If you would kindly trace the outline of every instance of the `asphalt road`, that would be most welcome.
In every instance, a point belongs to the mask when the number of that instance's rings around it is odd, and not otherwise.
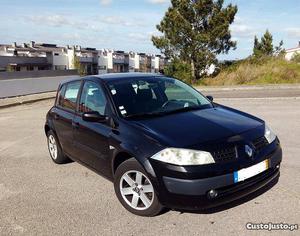
[[[269,190],[255,197],[226,206],[211,212],[194,213],[174,211],[168,211],[161,215],[153,218],[145,218],[132,215],[123,208],[115,196],[112,183],[108,181],[82,166],[76,163],[72,163],[64,165],[56,165],[51,161],[47,151],[46,140],[43,130],[45,114],[54,101],[49,100],[26,105],[17,106],[0,110],[0,235],[148,235],[220,235],[271,234],[266,231],[247,231],[245,227],[247,222],[259,223],[264,222],[300,224],[300,138],[300,98],[289,98],[255,99],[242,98],[227,99],[216,99],[216,101],[256,115],[266,120],[280,138],[283,148],[284,158],[281,168],[281,176],[279,182]],[[286,234],[299,235],[299,230],[291,232],[272,231],[272,234]]]

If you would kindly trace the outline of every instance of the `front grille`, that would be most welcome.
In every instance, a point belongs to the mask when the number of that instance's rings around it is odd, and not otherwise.
[[[261,151],[262,149],[268,145],[268,143],[267,139],[263,136],[259,138],[257,138],[257,139],[253,141],[253,144],[257,152]]]
[[[237,151],[235,146],[229,146],[227,147],[217,148],[211,151],[212,156],[213,156],[216,163],[217,163],[223,162],[230,161],[237,158]]]

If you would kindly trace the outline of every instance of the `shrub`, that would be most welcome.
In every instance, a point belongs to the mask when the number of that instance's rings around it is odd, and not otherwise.
[[[299,54],[298,52],[294,54],[291,60],[294,62],[299,63],[300,63],[300,52]]]

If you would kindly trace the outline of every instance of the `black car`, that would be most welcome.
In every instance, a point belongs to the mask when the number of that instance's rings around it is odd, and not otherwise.
[[[87,77],[67,81],[60,84],[55,103],[48,113],[44,131],[48,138],[48,147],[52,160],[59,164],[72,160],[77,161],[114,182],[115,193],[123,206],[132,213],[144,216],[154,216],[164,208],[194,210],[214,207],[245,196],[263,187],[279,178],[279,169],[282,158],[282,152],[278,138],[262,120],[246,113],[212,102],[212,97],[206,97],[188,85],[178,80],[161,75],[136,73],[126,73],[122,74],[111,74]]]

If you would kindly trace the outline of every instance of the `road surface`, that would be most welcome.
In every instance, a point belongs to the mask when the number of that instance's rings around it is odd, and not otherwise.
[[[281,176],[279,182],[266,192],[252,199],[247,199],[236,204],[226,206],[213,212],[195,213],[172,211],[168,211],[154,218],[145,218],[132,215],[123,208],[115,196],[112,183],[77,163],[72,163],[64,165],[56,165],[50,159],[47,149],[43,127],[47,110],[52,106],[54,100],[49,100],[15,107],[0,109],[0,235],[218,235],[271,234],[266,231],[247,231],[245,226],[247,222],[259,223],[264,222],[300,224],[300,138],[300,98],[284,98],[266,99],[238,98],[230,99],[226,98],[216,99],[217,102],[234,107],[258,116],[266,120],[280,138],[283,149],[283,162],[281,168]],[[280,235],[288,232],[273,231],[272,234]],[[299,230],[291,233],[299,236]]]

